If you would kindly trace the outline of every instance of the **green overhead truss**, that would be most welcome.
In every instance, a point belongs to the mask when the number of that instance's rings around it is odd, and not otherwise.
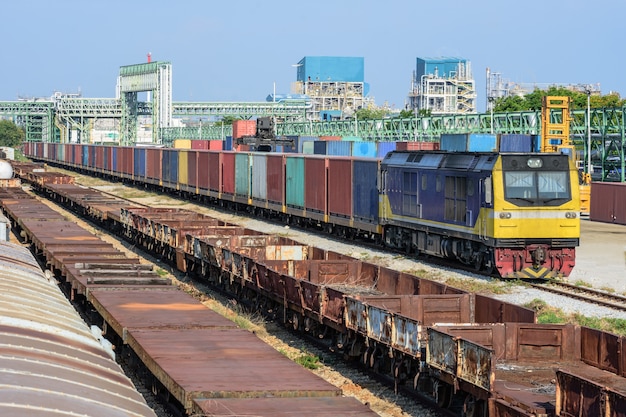
[[[172,103],[172,117],[224,116],[229,115],[241,118],[272,115],[289,122],[277,123],[277,134],[288,136],[355,136],[367,141],[435,141],[444,133],[541,134],[541,111],[532,111],[486,114],[474,114],[370,120],[352,120],[325,122],[301,121],[305,111],[305,103]],[[64,98],[54,101],[32,101],[0,102],[0,116],[10,117],[26,129],[26,141],[69,142],[69,129],[80,129],[80,142],[89,143],[89,123],[98,118],[121,118],[123,144],[134,144],[132,131],[136,133],[136,116],[155,114],[155,99],[145,103],[136,101],[136,95],[126,92],[123,99],[96,99]],[[587,128],[587,109],[571,111],[570,133],[574,144],[583,156],[580,160],[585,161],[590,148],[596,178],[625,182],[626,124],[626,107],[594,109],[590,109],[589,132]],[[154,134],[156,143],[169,144],[176,139],[222,139],[232,135],[232,127],[208,122],[194,127],[165,127],[162,122]]]

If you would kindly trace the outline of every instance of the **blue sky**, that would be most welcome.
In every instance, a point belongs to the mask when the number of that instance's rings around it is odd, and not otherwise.
[[[365,78],[376,103],[403,108],[417,57],[453,56],[469,59],[477,87],[479,112],[485,109],[486,68],[501,73],[503,78],[519,83],[600,84],[603,95],[613,90],[626,98],[626,60],[624,53],[626,34],[626,0],[527,0],[523,1],[489,0],[396,0],[329,1],[249,0],[212,1],[208,0],[124,0],[23,0],[3,2],[0,78],[0,101],[12,101],[19,97],[50,97],[54,91],[81,92],[84,98],[114,98],[116,81],[120,66],[146,62],[149,51],[153,61],[172,62],[173,101],[264,101],[275,85],[277,93],[287,93],[296,77],[295,63],[305,56],[364,56]]]

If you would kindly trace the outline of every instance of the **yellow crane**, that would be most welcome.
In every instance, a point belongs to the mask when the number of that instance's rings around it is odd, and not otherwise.
[[[541,125],[542,126],[541,139],[541,152],[555,152],[568,154],[578,167],[580,166],[577,156],[576,150],[570,138],[570,97],[566,96],[544,96],[542,100]],[[581,174],[580,191],[580,201],[581,213],[585,214],[589,214],[590,202],[590,188],[591,178],[589,172]]]

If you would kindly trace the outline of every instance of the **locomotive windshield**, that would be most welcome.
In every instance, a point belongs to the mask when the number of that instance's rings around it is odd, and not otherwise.
[[[505,200],[520,206],[555,206],[571,200],[571,190],[569,180],[569,168],[566,155],[555,155],[551,156],[537,157],[520,156],[503,158]]]

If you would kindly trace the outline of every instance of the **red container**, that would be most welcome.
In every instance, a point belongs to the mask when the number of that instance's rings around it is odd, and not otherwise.
[[[221,159],[222,152],[213,151],[209,151],[208,176],[209,184],[209,188],[211,191],[220,192],[221,190],[222,177],[221,166]]]
[[[221,183],[221,192],[227,194],[235,194],[235,152],[224,151],[222,154],[221,167],[222,176]]]
[[[590,212],[590,220],[611,223],[621,224],[626,225],[626,183],[592,182],[591,187]]]
[[[194,150],[208,150],[209,148],[209,141],[207,140],[191,140],[191,149]]]
[[[105,161],[104,168],[107,171],[113,171],[113,147],[111,146],[105,146],[104,151],[105,155],[104,156]]]
[[[409,142],[396,142],[396,150],[402,151],[423,150],[440,150],[439,142],[419,142],[411,141]]]
[[[163,152],[161,148],[146,148],[146,177],[150,179],[154,179],[159,180],[162,178],[162,154]]]
[[[82,159],[83,149],[82,145],[71,145],[73,149],[73,160],[72,162],[77,165],[82,165]]]
[[[209,157],[210,153],[206,151],[197,151],[197,181],[196,185],[199,189],[204,190],[209,190]]]
[[[284,205],[285,197],[285,155],[268,153],[267,158],[267,198],[269,202]]]
[[[121,165],[120,165],[122,173],[132,177],[133,172],[134,158],[134,151],[132,147],[121,147],[118,151],[118,157],[121,161]]]
[[[194,188],[198,186],[198,163],[199,151],[191,150],[187,152],[187,185]]]
[[[324,141],[339,141],[343,138],[340,136],[321,136],[320,135],[319,140]]]
[[[95,168],[102,170],[104,167],[104,147],[102,146],[95,146]]]
[[[327,195],[327,184],[326,171],[328,158],[324,157],[315,157],[311,156],[305,158],[305,208],[310,211],[327,214],[327,208],[326,201]]]
[[[219,151],[223,150],[223,147],[224,145],[222,140],[209,140],[208,147],[209,150],[219,150]]]
[[[235,139],[240,138],[244,136],[254,136],[256,133],[256,120],[237,120],[233,122],[232,127],[233,133],[232,138]]]
[[[347,157],[336,157],[328,159],[328,211],[330,215],[338,215],[344,217],[350,217],[352,210],[352,198],[353,194],[352,189],[352,168],[353,158]]]

